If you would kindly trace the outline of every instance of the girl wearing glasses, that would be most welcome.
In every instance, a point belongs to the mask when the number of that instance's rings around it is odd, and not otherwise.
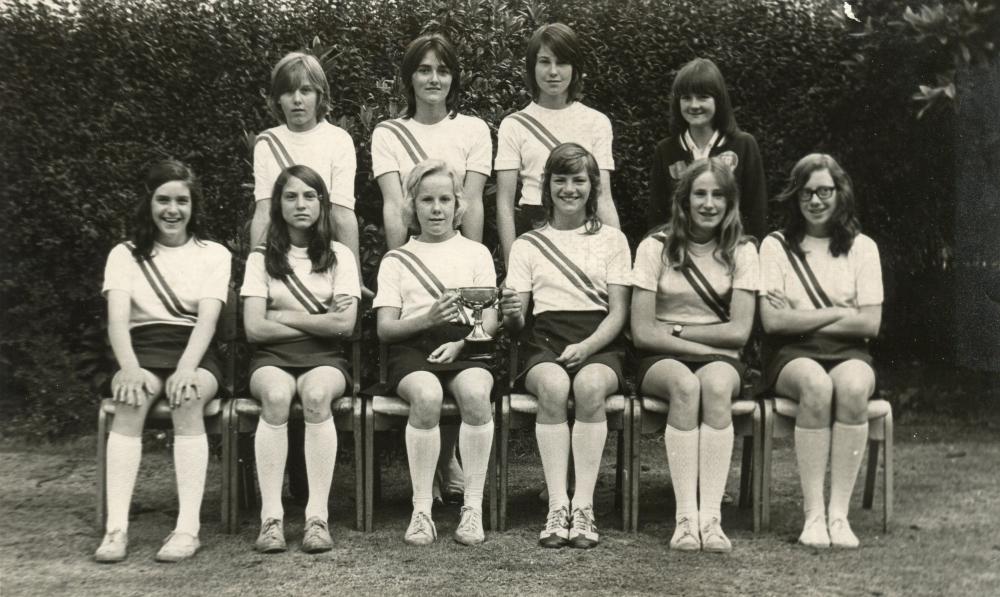
[[[765,344],[765,379],[776,394],[799,401],[799,409],[794,436],[804,502],[805,523],[798,542],[813,547],[857,548],[859,543],[847,520],[850,499],[867,441],[867,401],[875,391],[875,374],[867,342],[878,334],[882,315],[883,289],[879,254],[875,241],[860,232],[851,180],[831,155],[810,153],[793,167],[787,186],[778,198],[787,206],[785,228],[766,237],[760,251],[761,279],[760,307],[763,326],[768,335]],[[824,477],[829,462],[831,471],[829,504],[824,505]]]
[[[710,59],[697,58],[684,65],[676,75],[671,90],[670,136],[660,141],[656,147],[651,170],[649,202],[647,208],[647,228],[653,228],[669,220],[673,193],[683,173],[693,161],[710,157],[720,159],[733,170],[740,192],[742,219],[745,230],[759,239],[767,233],[767,193],[763,167],[757,143],[753,136],[740,130],[737,125],[724,79],[718,68]]]

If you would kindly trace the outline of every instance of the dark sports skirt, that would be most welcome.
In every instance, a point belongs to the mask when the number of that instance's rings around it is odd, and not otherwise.
[[[862,360],[874,369],[874,364],[866,342],[858,340],[847,340],[818,335],[802,337],[765,338],[764,349],[765,360],[764,379],[766,389],[773,389],[779,375],[783,368],[795,358],[809,358],[817,362],[828,371],[842,362],[853,359]]]
[[[688,367],[692,374],[711,362],[723,362],[732,366],[739,375],[741,388],[746,379],[747,366],[736,358],[724,355],[713,354],[709,355],[686,355],[682,357],[647,352],[643,351],[639,355],[639,361],[637,373],[637,388],[641,389],[644,378],[650,368],[658,362],[667,359],[673,359]]]
[[[409,374],[418,371],[426,371],[437,374],[456,372],[472,368],[490,369],[485,362],[461,358],[472,354],[468,342],[457,360],[449,363],[432,363],[427,361],[428,356],[441,345],[447,342],[453,342],[464,338],[472,331],[472,326],[450,323],[427,330],[408,340],[388,346],[387,383],[370,388],[367,392],[373,394],[394,393],[400,381]]]
[[[137,357],[140,367],[151,371],[160,376],[168,376],[175,370],[178,362],[186,348],[194,326],[189,326],[166,324],[153,324],[131,328],[130,333],[132,347]],[[215,378],[221,387],[222,373],[221,362],[215,350],[214,343],[210,344],[198,367],[208,370]]]
[[[249,367],[250,376],[258,369],[265,366],[272,366],[280,368],[296,376],[310,369],[321,366],[331,366],[342,372],[349,388],[352,382],[348,361],[341,341],[328,338],[311,337],[289,342],[256,345]]]
[[[536,365],[549,362],[559,364],[556,359],[568,345],[583,341],[594,332],[607,315],[605,311],[547,311],[535,317],[532,324],[522,335],[521,350],[521,366],[516,381],[522,388],[528,371]],[[571,377],[587,365],[594,363],[605,364],[613,370],[618,380],[618,391],[625,387],[623,368],[624,357],[626,348],[624,339],[620,334],[611,343],[587,359],[577,369],[567,370]]]

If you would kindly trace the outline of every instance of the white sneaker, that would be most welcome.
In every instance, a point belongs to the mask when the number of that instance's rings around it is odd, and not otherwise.
[[[570,525],[571,525],[569,507],[564,505],[548,511],[545,527],[540,533],[539,538],[539,543],[542,547],[553,548],[559,548],[566,545],[569,540]]]
[[[469,506],[463,506],[460,515],[460,521],[454,535],[455,541],[461,544],[469,546],[482,544],[485,540],[485,535],[482,522],[482,516],[481,511]]]
[[[825,516],[821,514],[806,520],[802,532],[799,537],[798,542],[806,546],[821,549],[825,549],[831,546],[830,536],[828,532]]]
[[[103,538],[102,542],[95,552],[94,557],[96,562],[103,563],[113,563],[123,561],[127,555],[128,538],[126,532],[116,529],[105,534]]]
[[[423,546],[428,545],[434,542],[436,538],[436,528],[429,514],[421,511],[414,511],[411,517],[410,523],[404,535],[404,541],[408,544],[418,546]]]
[[[163,545],[155,556],[155,560],[159,562],[174,563],[187,559],[193,556],[201,546],[198,537],[187,533],[174,531],[166,539]]]
[[[697,523],[694,519],[687,517],[682,517],[677,521],[675,531],[669,545],[671,549],[682,551],[699,551],[702,547],[700,537],[698,533]]]
[[[594,513],[592,507],[574,508],[572,515],[572,525],[569,531],[569,545],[574,548],[583,549],[589,549],[595,547],[599,544],[599,533],[594,518]]]
[[[830,518],[828,525],[828,529],[830,542],[833,547],[848,549],[857,549],[861,543],[852,530],[846,518]]]
[[[730,541],[721,528],[721,523],[719,518],[713,516],[707,521],[700,524],[700,534],[702,550],[706,552],[717,553],[728,553],[732,551],[732,546]]]

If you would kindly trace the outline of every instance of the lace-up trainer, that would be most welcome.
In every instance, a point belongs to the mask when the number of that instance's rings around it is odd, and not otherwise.
[[[303,539],[301,547],[302,551],[309,553],[319,553],[328,551],[333,548],[333,542],[329,532],[327,521],[323,520],[318,517],[311,517],[305,523]]]
[[[568,544],[571,522],[569,508],[565,505],[549,510],[544,529],[540,532],[539,543],[542,547],[551,548],[558,548]]]
[[[483,528],[481,511],[469,506],[463,506],[460,515],[460,521],[454,535],[454,540],[459,543],[468,546],[482,544],[485,540],[485,534]]]
[[[122,561],[126,558],[127,554],[128,537],[126,532],[118,529],[105,533],[101,543],[94,555],[95,561],[102,563],[113,563]]]
[[[574,508],[572,515],[572,523],[569,532],[569,543],[571,547],[582,549],[587,549],[595,547],[599,544],[599,533],[594,518],[594,513],[592,507],[586,507],[584,508]]]
[[[812,548],[825,549],[831,546],[830,536],[827,527],[825,517],[821,514],[806,520],[803,530],[798,539],[799,543]]]
[[[682,517],[677,520],[675,531],[669,545],[671,549],[681,551],[699,551],[701,548],[701,540],[698,531],[697,525],[695,520],[689,517]]]
[[[719,518],[713,516],[705,522],[702,522],[700,529],[702,550],[706,552],[719,553],[728,553],[732,551],[732,544],[721,528],[721,523]]]
[[[414,511],[411,517],[410,523],[404,535],[404,541],[408,544],[418,546],[428,545],[434,542],[437,536],[436,532],[436,528],[429,514],[425,512],[418,511]]]
[[[276,518],[269,518],[263,522],[257,539],[254,546],[256,551],[263,553],[275,553],[287,551],[287,547],[283,531],[283,524],[281,520]]]
[[[186,533],[176,531],[169,534],[163,545],[156,555],[155,560],[160,562],[173,563],[182,561],[191,557],[195,554],[200,547],[200,543],[197,536]]]
[[[860,541],[853,532],[846,518],[837,517],[839,518],[830,518],[828,526],[829,536],[831,545],[836,548],[855,549],[859,547]]]

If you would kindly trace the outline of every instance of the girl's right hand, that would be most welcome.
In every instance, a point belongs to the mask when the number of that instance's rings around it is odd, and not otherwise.
[[[522,311],[522,304],[519,295],[515,290],[508,288],[502,288],[499,304],[502,315],[508,318],[518,317]]]
[[[144,405],[150,393],[150,389],[148,386],[146,376],[142,369],[138,367],[120,370],[115,376],[113,383],[114,391],[113,400],[116,402],[121,402],[127,405],[139,407]]]
[[[426,315],[432,326],[437,326],[452,322],[458,315],[458,309],[460,308],[458,304],[459,297],[457,293],[445,293],[436,301],[435,301]]]

